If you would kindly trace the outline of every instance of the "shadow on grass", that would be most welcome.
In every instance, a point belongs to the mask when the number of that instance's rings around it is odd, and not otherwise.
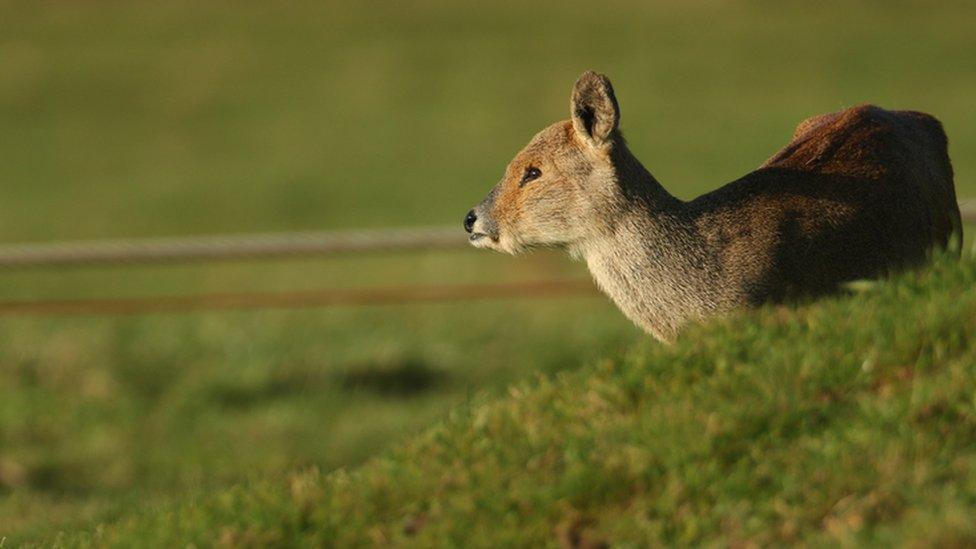
[[[225,409],[243,410],[278,400],[284,400],[299,396],[326,392],[331,387],[337,387],[343,391],[366,392],[385,398],[407,398],[417,396],[445,385],[449,376],[446,371],[432,366],[424,360],[414,357],[405,357],[390,360],[353,364],[331,373],[306,371],[282,373],[264,379],[259,382],[223,384],[210,390],[210,399]]]
[[[361,365],[336,374],[336,380],[342,388],[351,390],[368,391],[389,397],[411,397],[429,391],[446,384],[448,375],[444,370],[433,367],[424,360],[414,357],[408,357],[394,361]]]

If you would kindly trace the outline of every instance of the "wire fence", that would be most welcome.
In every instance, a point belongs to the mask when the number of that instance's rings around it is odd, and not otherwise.
[[[399,229],[307,232],[292,233],[101,241],[42,244],[23,244],[0,246],[0,267],[5,269],[158,263],[203,262],[322,256],[342,254],[455,249],[468,246],[466,237],[456,226]],[[556,279],[543,281],[439,286],[412,286],[360,289],[333,289],[285,292],[257,292],[136,298],[100,298],[20,301],[0,301],[0,316],[47,315],[110,315],[211,310],[324,307],[346,305],[392,304],[515,297],[542,297],[597,294],[593,283],[587,280]],[[976,224],[976,200],[960,203],[964,224]]]
[[[143,298],[106,298],[30,301],[0,301],[0,316],[30,316],[117,315],[214,310],[277,309],[315,308],[335,306],[380,305],[460,301],[465,300],[510,298],[533,298],[578,295],[598,295],[594,285],[590,280],[568,279],[556,279],[524,282],[435,286],[410,286],[362,289],[336,289],[284,292],[256,292],[182,296],[162,296]]]
[[[179,238],[168,238],[0,245],[0,268],[57,267],[99,265],[117,265],[155,263],[205,262],[323,256],[356,253],[407,251],[423,251],[464,248],[468,245],[466,235],[457,227],[426,227],[362,230],[198,236]],[[976,223],[976,200],[967,200],[960,205],[964,223]]]
[[[965,199],[959,203],[962,220],[964,224],[976,224],[976,199]]]
[[[459,227],[429,227],[369,230],[331,231],[229,235],[197,236],[192,237],[26,244],[0,246],[0,268],[50,267],[152,263],[206,262],[233,260],[247,260],[319,256],[353,253],[397,251],[419,251],[465,247],[468,241]]]

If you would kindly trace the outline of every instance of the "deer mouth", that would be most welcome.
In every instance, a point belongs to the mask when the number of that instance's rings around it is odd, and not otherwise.
[[[479,248],[483,248],[490,247],[494,244],[497,243],[497,239],[492,238],[489,234],[481,233],[474,232],[469,237],[469,241],[474,247]]]

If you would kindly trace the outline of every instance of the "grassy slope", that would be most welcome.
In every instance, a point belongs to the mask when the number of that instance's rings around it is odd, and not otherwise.
[[[164,500],[194,489],[210,490],[257,475],[275,476],[313,463],[325,470],[360,462],[399,438],[413,433],[467,399],[473,390],[495,392],[532,371],[553,372],[599,356],[642,337],[610,305],[592,297],[557,301],[505,301],[434,305],[422,308],[381,307],[351,310],[148,316],[144,318],[0,320],[0,536],[12,543],[76,523],[111,516],[138,500]],[[576,320],[549,322],[562,314]],[[478,347],[477,361],[468,353]],[[498,321],[506,313],[509,323]]]
[[[125,545],[150,539],[159,544],[229,542],[241,545],[293,542],[427,544],[447,541],[488,546],[554,543],[563,538],[620,543],[659,543],[832,541],[924,542],[934,545],[976,543],[976,363],[976,260],[944,261],[919,276],[907,276],[860,294],[794,307],[779,307],[745,313],[688,330],[672,348],[649,344],[580,369],[516,384],[503,399],[473,404],[361,468],[322,475],[313,470],[275,481],[260,481],[172,506],[140,510],[94,535],[62,537],[73,544],[88,540]]]

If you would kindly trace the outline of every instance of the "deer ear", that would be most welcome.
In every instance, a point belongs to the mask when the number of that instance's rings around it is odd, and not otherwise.
[[[611,83],[606,76],[591,71],[587,71],[581,75],[574,85],[571,98],[571,108],[572,122],[576,133],[598,146],[606,144],[617,127],[619,120],[619,107]]]

